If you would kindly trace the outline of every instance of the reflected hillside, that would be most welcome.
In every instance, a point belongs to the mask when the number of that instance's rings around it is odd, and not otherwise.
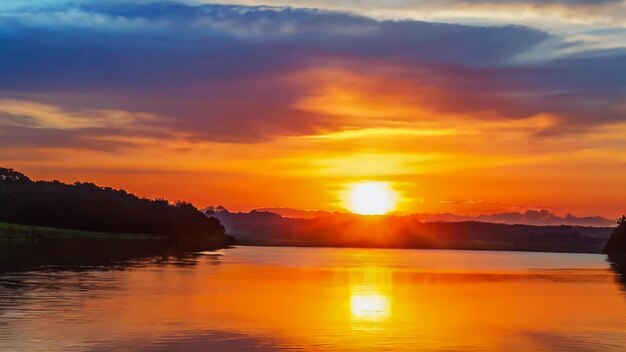
[[[626,291],[626,255],[608,255],[607,261],[611,264],[611,268],[616,274],[616,281],[621,284],[623,290]]]
[[[186,248],[175,242],[159,239],[99,239],[89,238],[85,239],[67,238],[44,238],[34,242],[26,241],[0,241],[0,273],[7,272],[18,272],[44,268],[55,268],[55,270],[69,270],[95,268],[113,268],[145,261],[163,263],[174,265],[195,265],[194,256],[197,254],[188,252]],[[210,252],[217,255],[219,252]]]

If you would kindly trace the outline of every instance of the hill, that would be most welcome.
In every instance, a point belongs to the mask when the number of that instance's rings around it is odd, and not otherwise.
[[[600,216],[585,216],[581,217],[570,214],[563,216],[559,216],[545,209],[530,209],[523,212],[509,212],[475,215],[462,215],[450,213],[414,213],[409,215],[423,222],[457,222],[468,221],[511,224],[542,225],[566,225],[586,227],[609,227],[613,225],[614,221]],[[334,212],[315,210],[304,210],[289,208],[257,208],[256,211],[275,213],[287,218],[292,218],[309,219],[328,216],[338,212]],[[207,207],[205,210],[218,209],[215,207]]]
[[[217,219],[207,217],[189,203],[179,202],[172,204],[162,199],[152,200],[138,197],[125,191],[88,183],[65,184],[58,181],[33,181],[25,175],[12,169],[0,168],[0,222],[61,229],[108,233],[120,237],[142,234],[162,235],[171,240],[196,242],[208,240],[213,243],[225,243],[227,238],[223,227]],[[14,234],[18,234],[23,227],[6,227],[13,228]]]
[[[455,249],[508,250],[564,252],[580,252],[599,253],[610,235],[612,229],[606,228],[571,226],[547,226],[515,225],[472,221],[452,222],[423,222],[414,216],[363,216],[351,214],[334,213],[323,217],[302,219],[285,217],[271,212],[252,211],[248,213],[231,213],[224,210],[216,212],[208,210],[207,215],[219,218],[228,233],[235,236],[240,244],[262,245],[310,246],[410,248]]]

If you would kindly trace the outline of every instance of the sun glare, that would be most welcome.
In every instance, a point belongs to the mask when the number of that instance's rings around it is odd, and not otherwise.
[[[373,294],[357,295],[352,295],[350,301],[352,318],[371,320],[383,320],[389,317],[390,313],[390,302],[387,296],[381,294],[371,293]]]
[[[388,213],[394,209],[397,201],[397,193],[390,187],[388,183],[382,182],[361,182],[353,185],[349,191],[349,198],[348,207],[352,213],[367,215],[379,215]]]

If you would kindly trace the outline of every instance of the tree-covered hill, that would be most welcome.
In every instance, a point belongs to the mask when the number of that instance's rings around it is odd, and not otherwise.
[[[162,199],[152,200],[138,197],[128,192],[107,187],[101,187],[91,183],[81,183],[67,184],[56,181],[33,181],[23,174],[12,169],[0,168],[0,222],[90,231],[117,233],[127,233],[162,234],[174,239],[184,237],[207,238],[205,237],[225,238],[224,229],[217,219],[207,217],[188,202],[179,202],[172,204]]]
[[[443,249],[506,250],[552,252],[581,252],[596,253],[600,252],[611,232],[611,228],[603,228],[572,226],[541,226],[479,222],[475,221],[449,222],[422,222],[418,217],[411,215],[366,216],[351,214],[336,213],[310,219],[289,218],[270,212],[231,213],[223,209],[207,209],[207,215],[217,217],[226,228],[227,233],[234,235],[239,243],[245,245],[357,247]]]

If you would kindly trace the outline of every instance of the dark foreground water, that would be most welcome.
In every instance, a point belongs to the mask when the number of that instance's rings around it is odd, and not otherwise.
[[[382,351],[626,351],[626,293],[620,277],[603,255],[501,252],[241,247],[217,252],[166,260],[154,258],[115,266],[83,268],[48,267],[22,272],[0,273],[0,351]]]

